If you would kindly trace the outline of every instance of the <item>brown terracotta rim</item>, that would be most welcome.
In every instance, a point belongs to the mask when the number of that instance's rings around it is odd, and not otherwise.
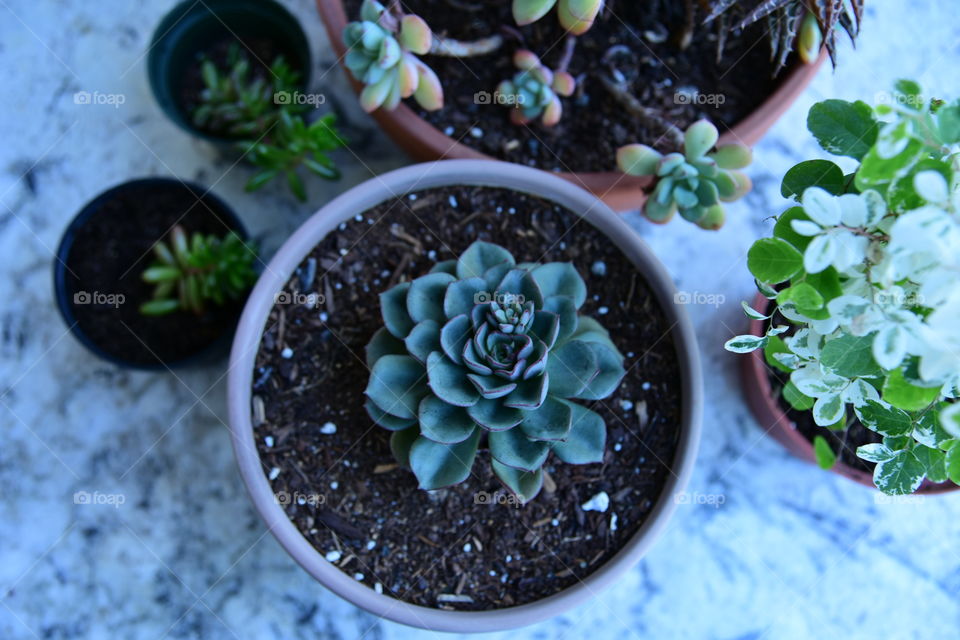
[[[800,433],[795,424],[780,407],[767,373],[769,369],[762,350],[757,350],[745,357],[740,357],[740,368],[743,390],[748,404],[762,429],[797,457],[812,464],[817,464],[812,444]],[[831,471],[872,489],[876,490],[871,474],[850,466],[838,460]],[[938,484],[925,480],[916,493],[929,495],[955,491],[960,487],[950,482]],[[764,320],[750,320],[749,325],[749,333],[756,336],[763,336],[766,329]],[[766,314],[770,306],[770,300],[758,293],[753,302],[753,308]]]
[[[409,106],[401,103],[394,111],[379,109],[371,114],[389,137],[417,161],[428,161],[442,159],[494,159],[451,138],[416,114]],[[810,65],[798,63],[786,75],[776,90],[752,113],[721,135],[720,144],[737,142],[754,146],[808,86],[826,58],[825,49],[816,62]],[[638,178],[615,172],[586,172],[582,173],[556,173],[561,177],[591,192],[616,211],[625,212],[643,207],[648,195],[644,189],[651,183],[650,178]],[[346,52],[341,35],[348,21],[342,0],[315,0],[333,50],[341,63]],[[363,87],[344,69],[354,89],[359,92]]]
[[[643,241],[626,224],[598,199],[567,181],[535,169],[494,161],[453,160],[407,167],[376,177],[336,198],[306,221],[277,252],[251,293],[239,323],[231,355],[228,379],[228,405],[232,442],[243,480],[258,512],[281,544],[306,571],[338,595],[379,617],[435,631],[486,632],[520,627],[557,615],[593,597],[636,564],[665,529],[692,472],[698,446],[703,399],[702,380],[696,336],[684,306],[673,304],[675,289],[667,271]],[[277,503],[256,448],[251,417],[251,390],[255,357],[276,292],[280,291],[302,260],[337,225],[386,200],[408,192],[452,185],[473,185],[506,188],[544,198],[570,210],[605,234],[646,278],[667,319],[675,344],[683,388],[677,450],[662,492],[644,523],[617,554],[580,582],[549,597],[525,605],[481,612],[446,611],[411,604],[377,593],[331,564],[308,542]]]

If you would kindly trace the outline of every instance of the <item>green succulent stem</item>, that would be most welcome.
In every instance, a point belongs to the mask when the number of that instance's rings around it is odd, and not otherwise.
[[[488,55],[500,49],[504,43],[503,37],[499,35],[494,35],[471,41],[463,41],[434,35],[429,54],[434,55],[448,57],[464,58]]]

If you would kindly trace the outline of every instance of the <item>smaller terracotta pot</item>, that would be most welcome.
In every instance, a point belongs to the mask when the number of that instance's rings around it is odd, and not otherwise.
[[[781,407],[768,375],[768,366],[762,350],[758,350],[740,359],[740,374],[746,401],[760,426],[764,431],[797,457],[812,464],[817,464],[812,443],[803,436]],[[839,460],[830,471],[871,488],[876,489],[871,474],[850,466]],[[935,494],[953,491],[960,487],[950,482],[938,484],[925,480],[916,493],[923,494]],[[762,337],[766,332],[765,320],[750,320],[749,334]],[[753,308],[766,314],[770,305],[770,300],[758,293],[753,302]]]
[[[430,161],[442,159],[494,159],[454,140],[423,119],[402,102],[397,108],[391,111],[379,109],[371,114],[383,130],[399,146],[417,161]],[[752,113],[720,136],[719,144],[738,142],[751,146],[755,145],[808,86],[827,57],[825,49],[814,64],[797,64],[785,76],[778,88]],[[642,208],[649,195],[646,189],[653,183],[649,177],[637,178],[617,172],[588,172],[584,173],[556,173],[561,177],[594,194],[615,211],[624,212]],[[347,53],[341,34],[348,21],[342,0],[315,0],[331,45],[341,64]],[[358,94],[362,89],[362,85],[345,69],[348,78]]]

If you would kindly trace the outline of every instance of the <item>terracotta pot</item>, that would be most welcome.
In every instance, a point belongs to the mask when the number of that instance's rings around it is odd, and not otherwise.
[[[417,115],[408,105],[401,103],[394,111],[379,109],[372,114],[374,118],[391,139],[417,161],[429,161],[441,159],[492,159],[484,154],[454,140]],[[788,72],[775,92],[764,101],[758,109],[720,136],[720,144],[740,142],[753,147],[807,87],[826,58],[825,50],[813,65],[798,64]],[[651,178],[637,178],[617,172],[591,172],[587,173],[557,173],[562,177],[595,194],[615,211],[624,212],[642,208],[648,196],[644,189],[651,184]],[[317,0],[317,6],[333,49],[342,63],[346,54],[342,33],[348,21],[342,0]],[[349,80],[358,93],[363,88],[345,68]]]
[[[255,506],[273,534],[300,565],[327,588],[378,617],[436,631],[481,632],[514,628],[554,616],[592,597],[636,564],[664,529],[691,474],[698,446],[702,406],[702,383],[696,337],[684,307],[674,304],[674,286],[668,273],[651,251],[610,209],[587,192],[555,176],[530,168],[494,161],[454,160],[424,165],[414,165],[379,176],[348,191],[315,213],[278,251],[251,294],[237,330],[231,358],[228,386],[230,429],[241,473]],[[448,611],[409,604],[374,591],[331,564],[303,536],[277,502],[257,452],[251,418],[251,391],[255,359],[268,315],[279,292],[308,253],[341,223],[380,203],[411,191],[463,184],[507,188],[549,200],[572,211],[604,233],[620,249],[649,283],[674,332],[683,390],[677,452],[671,466],[673,472],[644,524],[614,557],[581,582],[547,598],[520,606],[481,612]]]
[[[757,350],[745,357],[740,358],[740,372],[746,400],[761,428],[798,458],[816,465],[816,460],[812,443],[804,437],[780,406],[778,399],[772,387],[768,374],[769,367],[765,360],[763,350]],[[831,471],[875,490],[873,479],[871,474],[850,466],[838,460]],[[925,480],[917,492],[921,494],[938,494],[956,490],[960,487],[950,482],[938,484]],[[766,329],[764,320],[750,320],[749,333],[756,336],[763,336]],[[766,314],[770,301],[761,294],[757,294],[752,307]]]

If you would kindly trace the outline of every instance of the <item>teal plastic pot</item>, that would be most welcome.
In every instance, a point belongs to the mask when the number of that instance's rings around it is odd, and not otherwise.
[[[297,19],[284,7],[272,0],[185,0],[170,11],[158,25],[151,42],[147,62],[149,81],[154,96],[164,113],[181,128],[198,137],[217,143],[233,143],[231,138],[213,135],[195,128],[184,106],[183,94],[191,69],[195,68],[203,54],[225,40],[235,39],[243,42],[269,40],[301,76],[301,91],[308,86],[311,67],[311,55],[307,39]],[[268,66],[273,60],[263,60]]]

